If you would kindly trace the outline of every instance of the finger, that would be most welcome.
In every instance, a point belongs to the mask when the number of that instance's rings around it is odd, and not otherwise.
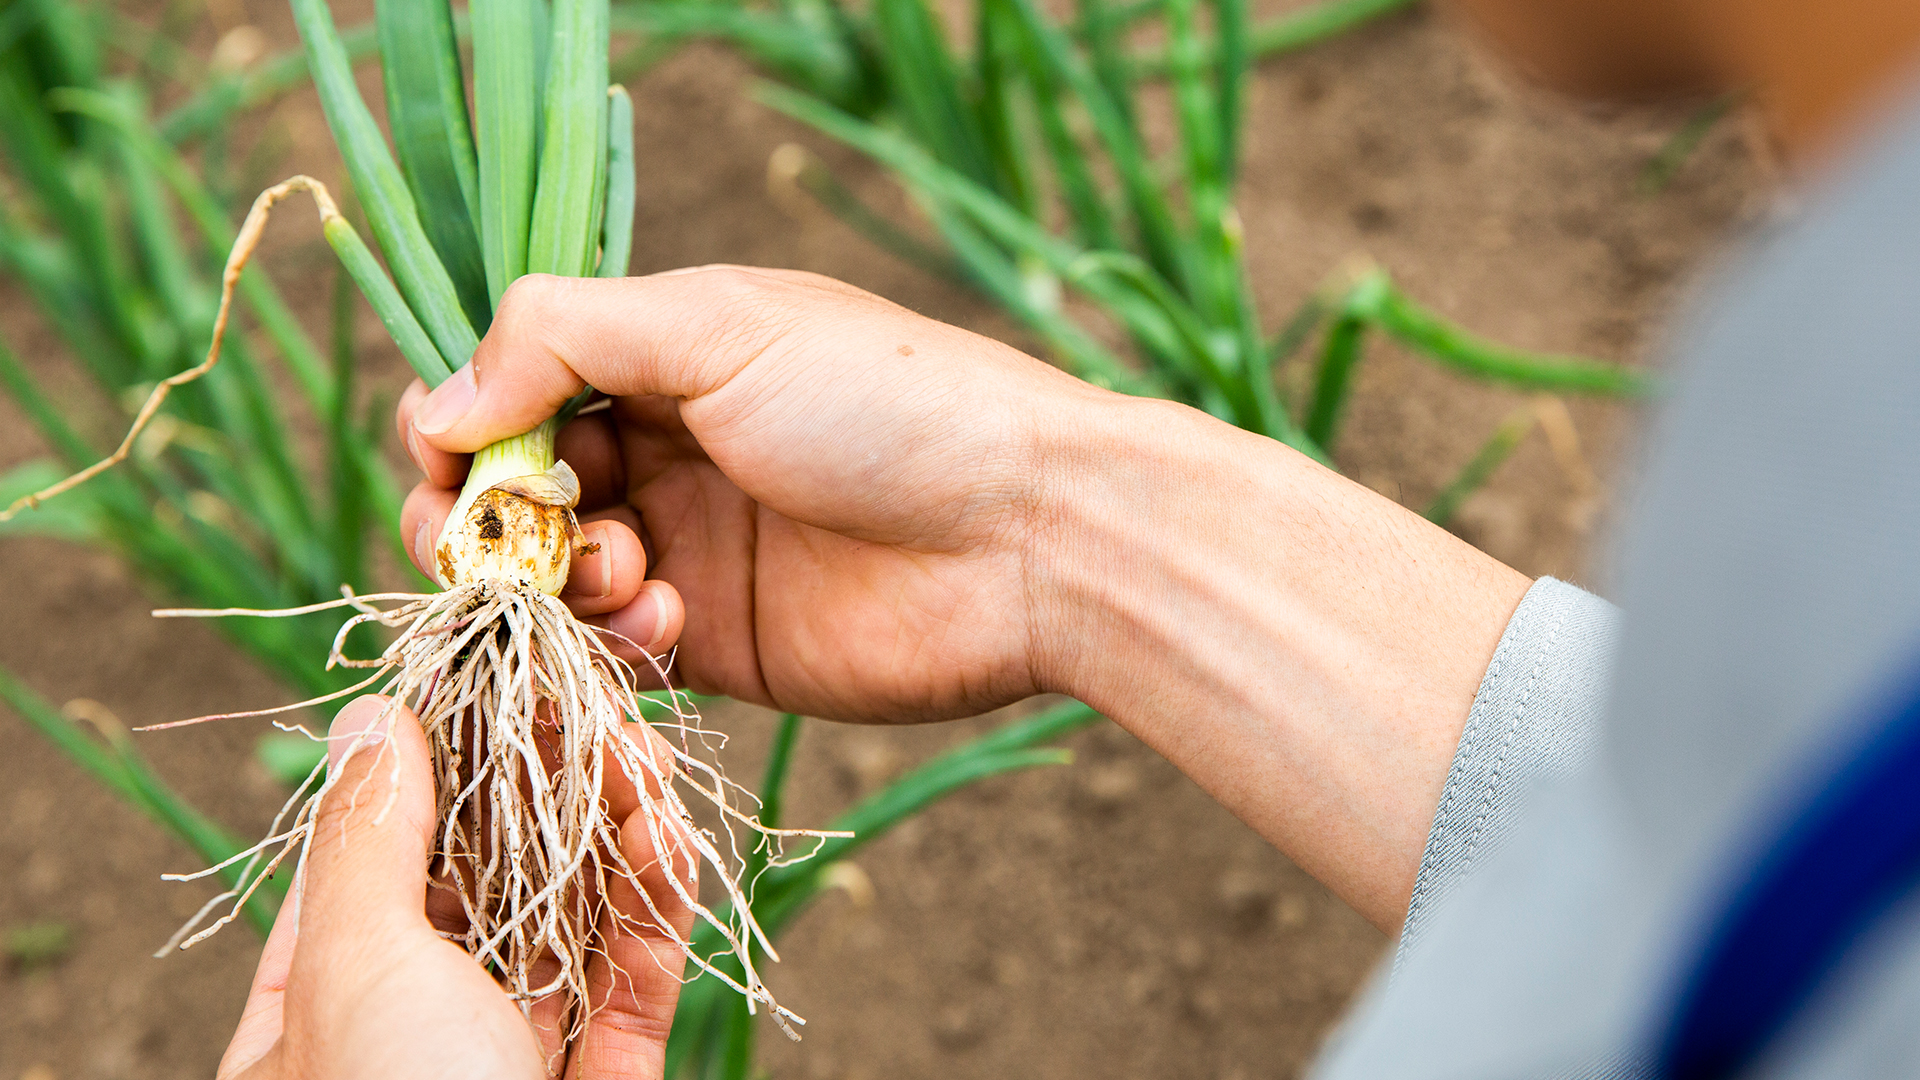
[[[395,414],[397,431],[402,445],[416,466],[427,476],[429,483],[441,488],[458,488],[467,474],[470,462],[470,455],[450,453],[423,440],[411,424],[421,402],[428,396],[428,390],[423,381],[415,379],[402,395]]]
[[[647,672],[656,666],[653,658],[664,655],[677,641],[685,625],[686,610],[678,589],[664,581],[655,579],[643,582],[633,600],[621,608],[605,614],[585,617],[583,621],[610,631],[611,636],[603,635],[603,641],[615,656],[634,666],[641,676],[641,689],[647,689]]]
[[[591,1016],[568,1066],[568,1080],[662,1077],[664,1053],[679,995],[685,956],[680,944],[691,934],[695,915],[685,899],[696,894],[698,861],[679,821],[640,810],[627,817],[620,834],[621,852],[641,888],[623,874],[613,875],[608,885],[611,914],[600,929],[606,952],[595,956],[587,968]]]
[[[632,529],[617,521],[601,519],[584,523],[577,541],[567,583],[560,596],[577,616],[596,615],[620,610],[633,603],[643,586],[646,569],[646,556],[639,538]]]
[[[622,744],[610,743],[603,753],[601,795],[606,804],[608,817],[623,824],[643,806],[642,791],[646,792],[646,800],[655,803],[664,798],[663,786],[674,769],[673,748],[659,731],[648,725],[625,730],[633,732],[632,741],[645,756],[644,760],[635,760],[631,750]]]
[[[390,965],[395,943],[433,934],[424,914],[428,853],[434,818],[434,791],[426,740],[412,712],[390,700],[370,695],[357,699],[341,711],[330,730],[328,777],[306,853],[296,974],[323,998],[332,993],[346,994]]]
[[[562,1064],[570,1031],[571,1010],[567,992],[563,989],[530,1002],[526,1018],[539,1045],[543,1060],[549,1063],[547,1075],[551,1076]],[[528,986],[544,986],[562,974],[562,963],[549,949],[531,962],[527,969]]]
[[[407,552],[416,568],[431,580],[444,584],[438,570],[437,547],[438,539],[458,497],[455,491],[435,486],[430,480],[417,486],[408,496],[402,508],[401,535],[407,538]]]
[[[517,280],[503,297],[491,327],[472,360],[423,400],[412,421],[425,442],[448,451],[467,452],[531,428],[588,385],[611,395],[658,395],[689,400],[714,392],[823,301],[844,306],[854,294],[880,309],[892,309],[885,301],[815,276],[738,267],[717,266],[643,278],[581,279],[532,274]]]
[[[615,506],[578,515],[582,526],[594,522],[616,522],[637,536],[642,547],[646,567],[652,569],[655,559],[649,537],[639,513],[631,504],[623,502]]]
[[[633,761],[632,745],[625,736],[601,749],[601,793],[609,818],[624,825],[642,804],[641,791],[655,805],[663,796],[663,776],[671,769],[672,753],[664,738],[645,724],[629,729],[647,760]],[[532,1002],[528,1018],[550,1062],[566,1048],[567,999],[562,992]],[[532,964],[529,985],[545,985],[561,973],[560,960],[549,951]],[[581,882],[586,910],[599,911],[599,875],[586,874]],[[596,928],[595,956],[615,924],[604,918]],[[618,877],[620,864],[632,865],[623,850],[617,862],[609,863],[610,877]],[[549,746],[555,755],[550,765],[557,763],[560,748],[543,742],[542,757],[545,762]],[[588,976],[590,997],[595,974],[589,959]],[[638,784],[629,773],[629,768],[640,777]]]
[[[260,957],[240,1022],[218,1066],[216,1080],[228,1080],[248,1069],[268,1055],[281,1038],[284,1026],[284,1008],[288,977],[298,938],[298,913],[303,875],[298,874],[277,915]]]

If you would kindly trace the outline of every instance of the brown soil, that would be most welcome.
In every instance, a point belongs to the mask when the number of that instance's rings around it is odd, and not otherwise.
[[[1298,1074],[1387,941],[1131,737],[1109,726],[1074,738],[1074,766],[991,781],[953,798],[866,850],[857,861],[873,885],[870,903],[833,893],[788,934],[774,988],[811,1022],[798,1046],[767,1032],[761,1061],[777,1076],[1139,1076],[1213,1078]],[[1254,86],[1243,200],[1254,276],[1270,325],[1344,258],[1363,251],[1390,268],[1415,295],[1488,336],[1526,346],[1639,359],[1676,299],[1676,282],[1768,198],[1737,124],[1723,125],[1664,195],[1636,195],[1639,167],[1685,114],[1681,109],[1593,112],[1517,88],[1439,18],[1415,12],[1262,69]],[[195,865],[183,847],[105,794],[9,713],[0,718],[0,930],[51,919],[73,927],[74,948],[50,967],[0,973],[0,1079],[208,1077],[238,1014],[258,942],[241,926],[180,957],[147,956],[208,892],[156,878]],[[641,208],[636,271],[718,261],[807,268],[844,278],[939,318],[1021,340],[986,304],[876,253],[827,216],[767,193],[764,163],[782,141],[805,142],[881,203],[900,206],[886,179],[742,97],[743,66],[718,51],[691,49],[638,82]],[[204,627],[149,620],[147,598],[113,558],[44,541],[6,541],[0,557],[0,661],[53,701],[93,697],[133,724],[274,703],[283,692]],[[1459,381],[1388,346],[1373,347],[1338,455],[1353,476],[1421,506],[1520,398]],[[1537,434],[1457,520],[1461,533],[1529,573],[1580,574],[1601,499],[1575,490]],[[982,727],[980,721],[907,731],[812,726],[797,758],[791,821],[817,822],[906,766]],[[142,748],[188,797],[243,834],[261,828],[282,796],[249,756],[258,727],[239,722],[142,737]],[[297,148],[274,172],[338,173],[309,97],[298,97],[263,123]],[[306,222],[275,227],[274,273],[302,283],[318,326],[326,257]],[[0,328],[59,387],[62,358],[17,296],[0,291]],[[1630,419],[1616,406],[1574,403],[1589,457],[1609,476]],[[721,717],[741,737],[732,768],[753,776],[769,720],[744,708]],[[23,420],[0,404],[0,469],[42,452]],[[392,387],[402,379],[371,318],[362,328]],[[292,42],[284,14],[269,4],[260,19],[276,43]]]

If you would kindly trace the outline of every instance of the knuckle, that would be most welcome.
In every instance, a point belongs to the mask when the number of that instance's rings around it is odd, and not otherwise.
[[[567,279],[545,274],[529,274],[515,280],[502,295],[487,337],[494,348],[481,350],[476,356],[477,361],[485,357],[491,365],[508,355],[522,355],[532,351],[551,352],[551,333],[558,327],[565,326],[571,286]]]
[[[569,287],[568,279],[549,274],[537,273],[522,276],[511,283],[502,296],[494,321],[515,324],[528,320],[537,320],[565,305],[564,295]]]
[[[502,296],[489,332],[473,359],[476,375],[484,385],[489,377],[506,372],[515,391],[563,399],[575,391],[565,386],[571,379],[567,358],[577,350],[570,347],[570,336],[578,320],[570,313],[581,300],[578,280],[546,274],[530,274],[514,280]]]
[[[699,287],[717,308],[729,313],[742,308],[750,309],[767,302],[771,279],[748,268],[734,265],[716,265],[700,269],[696,276]]]
[[[807,309],[801,290],[788,281],[736,267],[714,269],[711,294],[716,310],[707,330],[708,344],[717,350],[737,350],[754,344],[763,348],[792,331],[804,319]]]

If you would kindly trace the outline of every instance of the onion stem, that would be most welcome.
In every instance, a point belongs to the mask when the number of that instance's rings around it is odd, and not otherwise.
[[[475,454],[469,474],[460,497],[460,504],[470,504],[478,494],[506,480],[547,472],[555,463],[555,445],[559,424],[557,416],[549,419],[526,433],[488,445]]]

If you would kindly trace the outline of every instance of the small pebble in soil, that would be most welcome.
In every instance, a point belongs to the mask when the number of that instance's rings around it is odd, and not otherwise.
[[[1303,896],[1295,894],[1281,896],[1274,906],[1275,919],[1281,927],[1291,930],[1296,930],[1305,926],[1309,919],[1310,909],[1307,899]]]
[[[840,753],[841,763],[852,776],[860,791],[873,791],[893,775],[900,763],[900,755],[894,746],[882,736],[864,734],[848,738]]]
[[[1218,1020],[1223,1012],[1223,1001],[1218,990],[1210,986],[1201,986],[1190,992],[1183,1001],[1183,1011],[1187,1018],[1203,1025],[1210,1025]]]
[[[1056,935],[1053,945],[1054,960],[1058,967],[1070,969],[1078,966],[1087,959],[1087,947],[1084,939],[1074,934],[1062,933]]]
[[[24,886],[29,896],[38,898],[56,891],[65,880],[64,868],[57,854],[44,850],[37,850],[28,858],[26,867],[17,880]]]
[[[996,955],[992,960],[994,981],[1003,987],[1014,988],[1024,985],[1028,980],[1029,970],[1025,959],[1021,954],[1008,952]]]
[[[23,787],[14,794],[11,811],[11,824],[16,832],[23,834],[36,830],[45,823],[58,801],[51,791],[37,787]]]
[[[1152,967],[1143,967],[1128,973],[1123,983],[1123,995],[1128,1005],[1137,1008],[1157,999],[1163,986],[1163,980],[1160,972]]]
[[[1232,868],[1223,873],[1216,884],[1216,895],[1221,909],[1231,927],[1245,934],[1258,929],[1268,921],[1278,889],[1274,882],[1266,875],[1244,868]]]
[[[65,1012],[65,1003],[58,984],[46,976],[34,976],[27,979],[24,992],[21,996],[23,1000],[22,1012],[29,1023],[43,1029],[52,1028],[63,1020]]]
[[[1138,766],[1131,762],[1122,760],[1089,766],[1078,771],[1078,786],[1087,803],[1100,810],[1114,810],[1133,800],[1142,787],[1142,780]]]

